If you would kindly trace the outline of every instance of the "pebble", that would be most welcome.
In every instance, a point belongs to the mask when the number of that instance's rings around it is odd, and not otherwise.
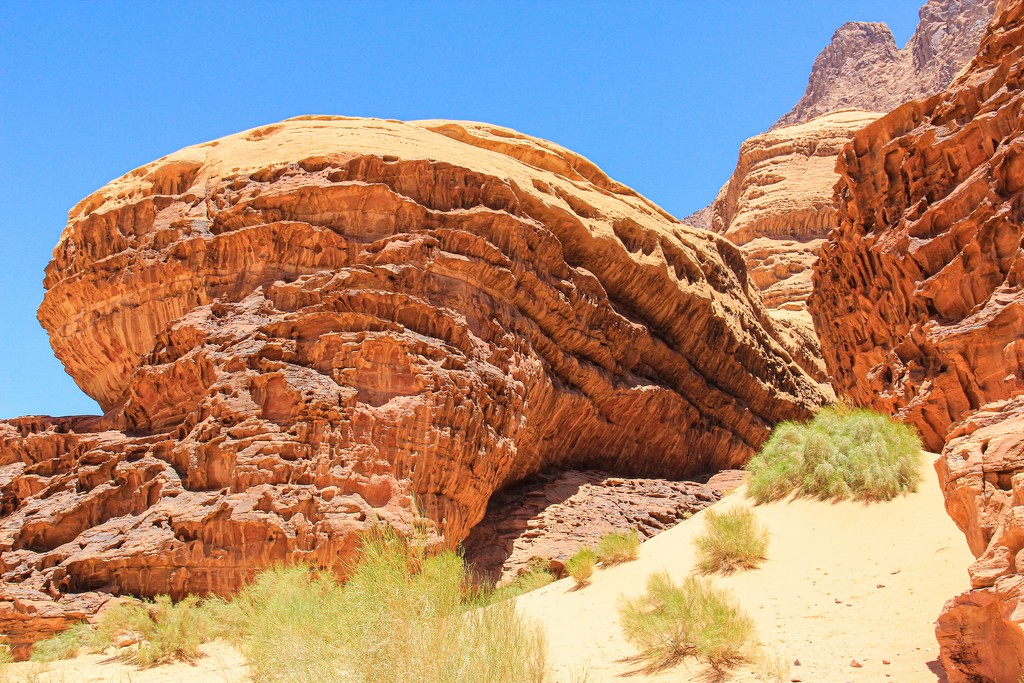
[[[886,659],[883,659],[882,662],[883,665],[889,665],[890,663],[890,661]]]
[[[850,666],[856,668],[862,668],[863,665],[860,663],[855,659],[851,660],[849,667]]]

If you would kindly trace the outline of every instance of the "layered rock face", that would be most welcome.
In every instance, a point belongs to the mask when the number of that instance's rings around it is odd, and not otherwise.
[[[824,380],[824,369],[805,302],[811,291],[811,269],[823,239],[837,221],[831,188],[837,179],[834,169],[836,157],[855,132],[880,116],[871,112],[843,111],[822,116],[807,123],[765,133],[749,139],[741,146],[736,170],[710,207],[710,228],[740,247],[752,281],[760,289],[763,300],[773,316],[799,331],[808,340],[808,368]]]
[[[855,403],[890,412],[917,426],[930,450],[944,449],[938,464],[949,512],[966,534],[978,561],[970,569],[972,590],[947,603],[937,629],[943,662],[952,682],[1015,681],[1024,671],[1024,452],[1024,112],[1024,1],[1003,2],[973,62],[945,93],[903,106],[859,132],[840,158],[841,180],[836,189],[840,222],[823,249],[815,272],[810,308],[837,391]]]
[[[740,470],[725,470],[714,475],[706,482],[619,477],[600,471],[572,471],[543,474],[526,483],[498,493],[491,499],[483,521],[473,529],[464,544],[466,559],[482,574],[500,580],[508,580],[535,566],[539,561],[559,576],[567,560],[583,546],[595,548],[606,533],[636,531],[642,539],[647,539],[679,523],[720,499],[723,494],[742,483],[744,472]]]
[[[936,634],[940,644],[941,660],[952,681],[1017,681],[1024,672],[1024,394],[1012,400],[990,404],[957,425],[950,434],[949,441],[936,465],[945,491],[947,510],[963,531],[977,559],[968,570],[972,589],[947,602],[937,622]]]
[[[68,372],[106,410],[103,418],[20,419],[0,425],[0,631],[39,606],[76,616],[85,595],[229,592],[270,562],[304,560],[340,571],[359,531],[380,519],[402,526],[421,510],[454,545],[481,519],[492,492],[536,472],[582,465],[636,475],[675,477],[744,463],[779,420],[806,417],[823,396],[780,343],[781,333],[749,288],[740,254],[725,239],[687,227],[569,150],[505,129],[480,124],[304,117],[187,148],[116,180],[75,207],[48,268],[39,316]],[[30,635],[10,636],[22,655]]]
[[[885,23],[849,22],[835,31],[831,43],[816,57],[804,96],[773,128],[806,122],[823,114],[844,109],[858,109],[876,112],[888,112],[908,101],[929,96],[945,88],[975,53],[985,29],[993,15],[995,0],[928,0],[919,11],[920,21],[914,34],[903,49],[898,49],[891,31]]]
[[[838,162],[842,179],[836,188],[841,222],[824,247],[815,270],[811,310],[836,390],[857,403],[895,414],[917,426],[930,450],[941,450],[950,425],[987,402],[1008,398],[1024,389],[1024,293],[1024,257],[1021,253],[1024,170],[1021,154],[1020,60],[1024,47],[1011,41],[1019,37],[1011,10],[985,42],[967,74],[946,93],[904,106],[859,132]]]

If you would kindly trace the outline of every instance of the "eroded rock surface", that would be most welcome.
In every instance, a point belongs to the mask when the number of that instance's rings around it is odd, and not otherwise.
[[[885,113],[908,101],[929,96],[945,88],[974,54],[994,11],[995,0],[928,0],[919,11],[920,22],[904,49],[897,48],[892,32],[885,23],[849,22],[836,31],[830,43],[815,59],[804,96],[773,128],[809,121],[823,114],[844,109],[856,109]]]
[[[945,447],[938,463],[949,513],[964,531],[977,560],[969,570],[972,589],[947,603],[937,627],[942,662],[952,683],[1016,681],[1024,672],[1024,315],[1024,23],[1024,1],[1002,2],[974,60],[946,92],[904,105],[859,132],[839,159],[839,228],[831,234],[816,267],[810,307],[837,392],[856,403],[894,414],[918,427],[931,451]]]
[[[947,511],[965,534],[972,551],[978,559],[969,569],[972,589],[947,602],[938,621],[936,633],[940,644],[942,662],[952,681],[1017,681],[1024,670],[1024,394],[1013,399],[988,405],[956,426],[950,434],[949,441],[936,465],[944,488]]]
[[[743,471],[727,470],[715,475],[707,482],[676,481],[621,477],[604,472],[590,470],[542,474],[526,483],[496,494],[491,500],[484,518],[471,532],[465,542],[466,559],[482,574],[494,580],[507,580],[534,566],[535,559],[555,568],[560,567],[583,546],[596,547],[602,536],[611,531],[624,532],[635,530],[642,539],[650,538],[719,500],[724,493],[742,483]]]
[[[806,301],[812,289],[811,272],[826,233],[838,223],[833,188],[839,177],[835,171],[836,156],[857,131],[905,101],[942,90],[974,54],[993,11],[994,0],[929,0],[920,11],[921,21],[907,47],[900,51],[886,25],[852,22],[838,29],[831,44],[815,60],[805,97],[768,132],[749,139],[741,147],[736,170],[711,205],[686,218],[691,224],[723,234],[740,247],[753,282],[762,292],[764,302],[783,329],[793,352],[805,369],[822,382],[828,377]]]
[[[806,301],[811,291],[811,270],[824,237],[838,220],[833,198],[833,186],[838,179],[834,169],[837,155],[854,133],[881,115],[862,111],[844,111],[825,115],[803,124],[789,126],[750,138],[741,146],[736,170],[710,207],[710,229],[727,237],[741,249],[752,282],[761,290],[762,299],[772,315],[794,335],[805,368],[823,382],[827,377],[810,316],[806,309]]]
[[[187,148],[120,178],[74,207],[47,271],[40,318],[69,374],[106,410],[103,418],[25,418],[0,424],[0,570],[3,586],[32,590],[74,619],[80,594],[228,593],[268,563],[300,559],[340,570],[358,532],[379,519],[402,527],[421,509],[453,545],[481,519],[492,492],[547,468],[595,467],[625,475],[678,477],[744,463],[779,420],[807,417],[823,395],[783,347],[781,333],[749,288],[740,254],[723,238],[683,225],[585,160],[557,145],[484,124],[303,117]],[[0,601],[0,632],[29,608]],[[22,654],[31,635],[11,636]]]
[[[967,73],[945,93],[905,105],[859,132],[839,160],[839,226],[830,236],[815,269],[811,311],[836,391],[857,403],[898,415],[917,426],[930,450],[941,450],[950,425],[987,402],[1008,398],[1024,389],[1024,256],[1020,250],[1024,212],[1024,158],[1022,154],[1021,33],[1011,8],[986,40]]]

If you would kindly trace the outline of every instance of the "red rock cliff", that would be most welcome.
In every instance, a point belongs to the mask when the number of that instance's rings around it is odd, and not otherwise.
[[[688,228],[569,150],[505,129],[480,124],[303,117],[182,150],[120,178],[74,207],[47,272],[40,318],[69,373],[107,411],[104,419],[21,419],[0,424],[0,627],[20,649],[48,626],[32,615],[77,615],[108,593],[228,592],[269,562],[300,559],[338,568],[358,531],[379,518],[402,525],[418,505],[453,544],[466,536],[495,490],[543,469],[588,466],[637,475],[674,476],[742,464],[781,419],[806,417],[822,399],[817,387],[784,350],[772,320],[749,290],[742,257],[720,236]]]

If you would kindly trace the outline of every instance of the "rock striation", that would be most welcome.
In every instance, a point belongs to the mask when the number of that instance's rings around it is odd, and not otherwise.
[[[781,333],[748,285],[742,259],[728,240],[681,224],[635,192],[611,180],[587,160],[554,144],[486,124],[301,117],[184,149],[117,179],[73,208],[47,271],[39,317],[68,372],[106,411],[96,418],[23,418],[0,423],[0,628],[22,656],[34,635],[10,624],[78,618],[84,604],[113,594],[228,593],[271,562],[301,560],[340,571],[361,530],[380,519],[402,527],[421,510],[454,545],[481,519],[492,493],[542,470],[590,466],[619,474],[678,477],[743,464],[779,420],[807,417],[824,397],[783,346]]]
[[[960,423],[950,434],[948,443],[936,464],[944,489],[947,511],[965,534],[972,551],[978,559],[969,568],[971,589],[947,602],[937,622],[936,631],[942,663],[954,683],[976,681],[1017,681],[1024,672],[1024,394],[1013,399],[989,404]]]
[[[824,246],[815,272],[810,307],[836,391],[857,403],[895,414],[917,426],[930,450],[941,450],[950,425],[988,402],[1009,398],[1024,389],[1024,257],[1021,252],[1024,175],[1021,153],[1020,61],[1024,48],[1011,42],[1020,37],[1011,10],[1006,10],[966,74],[945,93],[905,105],[859,132],[840,158],[838,168],[842,177],[835,190],[839,205],[839,225]]]
[[[482,575],[501,581],[509,580],[541,563],[560,576],[567,560],[583,546],[596,547],[602,536],[610,531],[625,532],[632,530],[645,540],[681,522],[720,499],[723,494],[742,483],[744,471],[728,470],[717,473],[705,482],[619,477],[606,472],[574,470],[556,473],[543,473],[529,481],[497,493],[490,501],[484,519],[471,531],[464,544],[466,560]]]
[[[822,382],[827,378],[811,319],[806,309],[806,300],[811,291],[811,271],[818,250],[837,219],[832,188],[838,178],[834,170],[836,157],[855,132],[878,118],[879,114],[854,110],[831,113],[805,123],[767,132],[749,139],[741,145],[736,170],[710,207],[710,229],[726,237],[741,249],[751,280],[758,289],[771,314],[794,336],[805,368]]]
[[[848,22],[836,31],[830,43],[815,59],[805,94],[792,110],[779,119],[772,128],[807,122],[823,114],[845,109],[856,109],[885,113],[908,101],[929,96],[945,88],[975,54],[980,40],[994,12],[995,0],[927,0],[919,12],[920,20],[915,32],[903,49],[898,48],[891,30],[884,23]]]
[[[942,661],[952,683],[1016,680],[1024,673],[1024,382],[1024,93],[1024,1],[1002,2],[975,58],[946,92],[901,107],[857,133],[839,160],[840,183],[836,187],[840,226],[832,232],[815,269],[810,308],[837,392],[854,402],[894,414],[918,427],[931,450],[944,449],[937,464],[949,513],[965,533],[977,560],[970,570],[972,589],[946,604],[937,629]]]

